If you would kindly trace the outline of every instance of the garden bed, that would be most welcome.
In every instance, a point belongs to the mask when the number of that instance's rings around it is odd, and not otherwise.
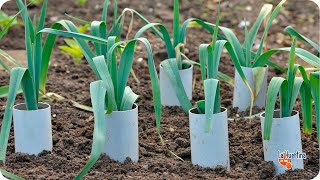
[[[191,155],[189,137],[189,122],[188,117],[181,108],[164,108],[161,127],[163,137],[168,148],[182,158],[183,162],[167,155],[164,152],[165,148],[160,145],[156,131],[152,97],[151,84],[145,57],[137,55],[136,58],[144,58],[141,62],[136,61],[133,66],[137,76],[141,82],[137,83],[131,78],[128,84],[141,96],[137,102],[139,106],[139,161],[136,165],[129,160],[124,164],[120,164],[102,156],[86,176],[85,179],[158,179],[162,178],[171,179],[205,179],[224,178],[245,179],[272,178],[274,170],[273,163],[263,161],[263,153],[260,121],[257,117],[250,122],[240,117],[247,116],[249,112],[238,114],[232,106],[233,87],[224,82],[221,83],[221,104],[228,109],[228,117],[235,120],[229,121],[230,173],[221,168],[213,169],[196,167],[191,164]],[[7,160],[5,166],[1,163],[1,168],[27,179],[73,179],[88,159],[91,149],[93,129],[93,114],[75,108],[68,102],[55,100],[51,103],[52,109],[53,145],[53,151],[40,153],[39,157],[35,156],[14,153],[13,130],[10,135]],[[74,65],[71,58],[61,53],[55,48],[51,61],[47,86],[48,92],[53,92],[85,105],[90,105],[89,83],[95,80],[95,76],[90,68],[84,61],[78,66]],[[301,33],[313,39],[319,36],[319,31],[308,31],[319,26],[319,16],[314,13],[313,17],[310,12],[316,12],[317,7],[311,2],[302,5],[309,8],[297,8],[301,2],[293,3],[289,1],[278,18],[278,25],[270,29],[268,39],[268,47],[290,46],[290,39],[279,35],[284,27],[292,23],[301,28]],[[307,158],[304,162],[305,170],[290,171],[275,178],[300,179],[309,179],[315,177],[319,171],[319,148],[314,124],[314,130],[312,135],[302,135],[303,151],[307,154]],[[56,0],[58,1],[49,1],[48,16],[48,22],[52,23],[59,19],[65,18],[64,12],[88,20],[100,19],[101,11],[95,4],[103,4],[101,0],[96,3],[88,3],[88,7],[81,7],[76,5],[71,1]],[[161,4],[150,1],[133,1],[124,0],[119,2],[120,9],[127,7],[135,9],[153,21],[162,20],[164,24],[172,20],[171,0],[161,1]],[[221,26],[235,27],[244,17],[250,20],[256,17],[246,17],[248,14],[257,13],[260,9],[253,4],[253,0],[226,3],[221,9],[222,13],[228,9],[228,14],[222,14]],[[212,22],[216,19],[212,17],[213,7],[208,7],[199,11],[201,4],[208,1],[186,2],[182,1],[181,6],[182,18],[193,17],[200,17]],[[210,43],[210,36],[203,30],[193,29],[187,39],[188,43],[188,58],[193,59],[198,59],[198,52],[197,47],[202,43]],[[23,27],[13,27],[0,43],[0,47],[4,49],[23,49]],[[166,58],[165,46],[149,32],[150,41],[153,46],[154,57],[158,69],[160,61]],[[235,76],[231,61],[227,55],[223,55],[219,69],[230,76]],[[201,80],[200,71],[195,70],[197,80],[193,93],[193,102],[200,99],[204,99],[203,91],[200,87]],[[10,75],[0,70],[0,86],[8,84]],[[287,61],[287,56],[279,55],[271,59],[283,66]],[[4,8],[9,14],[13,14],[18,9],[7,7],[15,4],[11,1]],[[0,123],[3,117],[5,99],[1,98],[0,105]],[[271,68],[269,72],[269,77],[285,75]],[[299,101],[295,105],[295,110],[300,111]],[[19,94],[17,103],[22,101],[22,95]],[[251,6],[252,11],[248,13],[247,5]],[[243,33],[243,29],[237,29],[236,33]],[[303,44],[298,45],[306,49],[310,48]],[[263,110],[255,109],[254,114]],[[58,44],[63,42],[59,37]],[[136,21],[138,27],[140,21]],[[285,14],[290,12],[291,16]]]

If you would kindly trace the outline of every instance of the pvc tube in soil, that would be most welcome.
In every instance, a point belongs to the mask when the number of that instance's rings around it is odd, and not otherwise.
[[[52,135],[51,112],[51,108],[49,104],[43,103],[38,103],[39,110],[26,110],[25,103],[13,106],[13,111],[14,130],[15,148],[15,152],[20,152],[28,154],[38,154],[44,150],[51,151],[53,146],[52,141]]]
[[[227,108],[221,108],[222,112],[218,113],[212,115],[212,121],[213,127],[211,132],[205,132],[205,114],[197,114],[197,108],[192,108],[189,112],[190,135],[191,147],[191,160],[193,165],[198,165],[204,167],[209,167],[214,168],[212,167],[222,166],[229,170],[230,170],[229,153],[228,128]]]
[[[132,162],[137,162],[139,158],[138,130],[138,107],[135,103],[132,110],[122,111],[114,111],[110,114],[106,114],[106,139],[105,148],[104,152],[112,159],[118,161],[122,163],[128,158],[130,158]]]
[[[233,100],[233,107],[238,107],[238,111],[241,112],[245,111],[246,109],[250,107],[251,99],[250,91],[241,78],[241,77],[237,71],[235,71],[234,89]],[[265,71],[265,73],[261,88],[254,102],[254,106],[261,108],[265,107],[266,94],[267,88],[267,83],[268,67],[264,67]],[[254,79],[253,70],[254,68],[245,67],[241,67],[243,72],[244,73],[251,88],[254,92]]]
[[[176,93],[171,83],[171,82],[162,66],[160,64],[160,86],[161,98],[161,102],[163,106],[180,106],[180,103],[176,95]],[[192,91],[193,71],[193,65],[192,65],[187,69],[179,70],[179,72],[182,82],[183,85],[188,98],[190,101],[192,98]]]
[[[272,125],[271,129],[270,140],[263,140],[264,160],[267,161],[273,161],[275,166],[276,175],[284,173],[291,165],[293,169],[304,169],[303,161],[301,153],[303,153],[302,150],[301,136],[299,118],[299,114],[297,111],[293,111],[293,115],[289,117],[279,118],[280,111],[276,110],[274,113],[274,117],[272,121]],[[300,157],[295,158],[291,158],[291,164],[283,163],[283,159],[280,154],[284,152],[291,153],[298,153]],[[262,131],[263,132],[265,119],[265,113],[262,113],[260,116]],[[278,161],[281,160],[282,164]],[[263,134],[262,132],[262,138]],[[279,158],[280,155],[280,159]]]

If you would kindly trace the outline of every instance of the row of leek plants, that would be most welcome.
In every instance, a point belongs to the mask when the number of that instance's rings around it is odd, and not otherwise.
[[[196,114],[205,114],[205,133],[215,132],[212,114],[221,114],[227,120],[225,108],[221,113],[220,102],[219,82],[217,79],[219,75],[218,66],[223,48],[226,48],[242,80],[250,91],[251,97],[251,108],[256,95],[249,84],[241,66],[261,68],[267,64],[273,67],[282,68],[269,61],[270,56],[279,51],[290,51],[290,60],[287,81],[282,79],[271,81],[268,92],[264,136],[265,141],[270,139],[271,120],[273,110],[270,104],[275,102],[274,97],[280,87],[282,92],[290,93],[282,99],[281,108],[281,117],[289,116],[299,91],[301,96],[304,121],[304,131],[310,134],[310,121],[312,117],[308,112],[312,111],[312,95],[316,103],[320,102],[317,94],[319,87],[319,72],[311,73],[309,80],[302,66],[292,66],[295,54],[312,65],[319,67],[319,58],[304,50],[295,47],[295,40],[291,48],[279,48],[270,50],[263,53],[262,48],[267,31],[282,6],[283,1],[275,8],[268,20],[259,48],[256,53],[251,52],[252,45],[262,22],[272,10],[272,5],[267,5],[262,8],[257,20],[249,32],[246,27],[246,36],[243,48],[232,31],[219,25],[219,15],[215,25],[196,19],[190,19],[184,22],[180,30],[179,21],[179,0],[174,0],[174,37],[172,43],[167,28],[160,24],[151,23],[137,13],[140,18],[147,24],[137,32],[133,40],[119,41],[117,37],[122,30],[124,12],[118,19],[114,19],[114,24],[108,34],[105,21],[109,1],[106,0],[101,21],[93,21],[91,25],[92,35],[80,34],[75,25],[70,21],[63,20],[56,23],[50,28],[43,29],[47,1],[44,2],[39,22],[37,26],[31,20],[25,7],[21,0],[15,0],[21,10],[25,26],[26,45],[28,58],[28,68],[12,68],[10,75],[10,84],[8,100],[0,136],[0,150],[1,160],[5,160],[5,156],[12,118],[13,103],[18,89],[21,84],[25,99],[25,105],[15,107],[24,110],[32,110],[51,109],[48,105],[38,103],[39,92],[44,92],[49,60],[56,35],[60,35],[74,38],[78,44],[90,66],[97,76],[98,80],[90,84],[90,91],[95,119],[93,145],[89,161],[75,179],[79,179],[88,172],[97,160],[102,152],[107,152],[113,159],[124,161],[128,154],[133,161],[137,161],[138,151],[138,140],[130,140],[135,145],[130,152],[124,152],[126,157],[116,149],[112,149],[120,143],[115,143],[118,136],[107,134],[114,129],[119,129],[119,121],[113,121],[118,112],[128,112],[133,119],[132,131],[128,131],[127,135],[131,138],[137,138],[137,105],[134,104],[138,97],[127,85],[133,62],[136,43],[140,41],[146,46],[148,57],[148,62],[152,85],[157,131],[163,145],[164,144],[160,133],[161,105],[162,100],[160,92],[161,78],[159,82],[154,62],[150,43],[144,38],[140,38],[143,32],[150,28],[166,42],[169,59],[161,63],[164,70],[176,92],[177,97],[184,110],[190,112],[190,118]],[[213,33],[212,45],[200,45],[200,64],[190,61],[182,61],[180,44],[185,41],[187,26],[193,21],[201,25]],[[197,108],[193,109],[184,89],[179,72],[185,68],[189,68],[193,64],[199,65],[204,83],[205,100],[197,102]],[[51,151],[52,141],[50,144],[51,124],[49,117],[48,122],[50,132],[46,146],[40,147]],[[309,40],[293,31],[288,32],[312,45]],[[262,74],[257,74],[258,86],[265,78],[265,69]],[[303,77],[296,81],[293,79],[298,68]],[[42,47],[42,36],[44,32],[48,34],[44,47]],[[94,44],[95,54],[91,49],[87,41],[92,41]],[[119,149],[129,149],[124,147],[129,144],[124,141]],[[26,153],[36,154],[42,150],[33,150]],[[120,53],[120,60],[117,64],[116,52]],[[217,33],[220,28],[226,37]],[[225,143],[221,146],[227,151],[228,147]],[[261,88],[254,85],[254,91]],[[317,110],[317,123],[320,114]],[[68,31],[58,30],[63,27]],[[120,119],[127,119],[120,114]],[[228,164],[223,164],[228,168]]]

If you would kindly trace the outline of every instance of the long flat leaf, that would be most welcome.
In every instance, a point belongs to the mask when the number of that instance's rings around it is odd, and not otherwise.
[[[90,92],[91,98],[94,114],[94,127],[93,138],[92,149],[89,160],[88,161],[84,167],[77,175],[74,180],[80,180],[93,166],[99,158],[103,150],[105,143],[106,129],[105,110],[104,99],[101,98],[104,98],[106,94],[106,90],[104,85],[102,81],[95,81],[90,84]]]
[[[311,134],[312,132],[312,99],[311,90],[309,86],[305,83],[302,83],[301,87],[300,88],[300,94],[302,114],[303,120],[302,119],[303,125],[303,132],[307,134]]]
[[[9,86],[7,85],[3,86],[1,86],[0,89],[0,98],[7,97],[9,94]],[[20,86],[17,92],[17,94],[22,93],[22,90]]]
[[[125,89],[124,93],[123,98],[120,109],[123,111],[130,110],[132,109],[134,103],[135,103],[139,96],[133,92],[131,88],[128,85]]]
[[[162,65],[165,72],[169,78],[172,86],[173,86],[174,89],[177,97],[184,111],[184,112],[188,113],[188,112],[192,107],[192,106],[188,98],[181,80],[178,67],[175,59],[169,59],[167,60],[162,62]]]
[[[94,21],[91,23],[91,27],[92,35],[98,37],[99,37],[103,39],[107,39],[106,29],[107,27],[105,22],[103,21]],[[94,46],[96,51],[96,55],[102,55],[106,56],[107,50],[107,46],[104,44],[96,43],[95,41]]]
[[[262,36],[260,42],[259,47],[256,54],[257,54],[257,55],[254,60],[255,62],[257,59],[261,54],[263,50],[263,45],[269,29],[272,24],[273,21],[279,13],[283,5],[286,1],[287,0],[281,0],[281,1],[276,7],[271,14],[271,15],[267,22]]]
[[[24,179],[20,177],[5,170],[1,169],[0,170],[0,171],[3,175],[4,176],[10,179],[15,180],[24,180]]]
[[[18,92],[21,82],[26,81],[28,82],[24,82],[25,86],[29,82],[31,78],[30,73],[26,68],[22,68],[18,67],[12,69],[10,75],[9,95],[8,96],[5,110],[1,128],[0,137],[0,160],[5,161],[6,152],[7,148],[10,131],[12,122],[12,113],[13,107],[17,92]],[[25,97],[28,96],[30,101],[27,103],[32,104],[31,100],[35,98],[33,95],[28,93],[30,92],[35,93],[31,91],[32,85],[29,89],[25,87],[26,92],[24,92]],[[37,102],[34,102],[33,106],[37,106]],[[27,106],[27,108],[32,108],[32,106]]]
[[[179,4],[179,0],[174,0],[174,10],[173,14],[174,12],[173,23],[173,39],[174,43],[173,44],[175,48],[179,43],[180,31],[180,19]]]
[[[284,30],[284,32],[288,33],[288,34],[297,38],[309,44],[313,47],[319,52],[320,52],[320,46],[309,39],[301,34],[297,32],[298,31],[291,26],[287,26]]]
[[[272,121],[274,113],[277,96],[281,90],[282,89],[286,89],[287,84],[287,80],[283,78],[279,77],[274,77],[270,82],[267,93],[266,102],[266,106],[265,117],[263,133],[264,135],[264,140],[270,140],[270,136],[272,124]],[[289,104],[286,105],[289,106]]]
[[[255,98],[257,97],[261,89],[263,81],[264,81],[266,73],[265,75],[265,73],[266,69],[263,67],[256,67],[252,69],[254,82],[254,92]]]
[[[315,67],[320,68],[320,58],[303,49],[299,48],[296,48],[295,53],[296,55],[306,62]],[[280,51],[290,52],[291,48],[289,47],[285,47],[287,48],[278,48],[266,51],[254,62],[253,67],[263,67],[267,62],[272,55]]]
[[[149,29],[151,29],[155,27],[158,27],[160,30],[161,36],[163,40],[165,43],[168,55],[168,58],[175,58],[175,51],[174,46],[171,41],[169,33],[166,27],[159,23],[148,23],[140,29],[139,29],[137,33],[136,33],[134,38],[138,38],[138,37],[142,36],[143,33]]]
[[[251,48],[257,35],[259,29],[263,21],[271,11],[272,9],[272,5],[270,4],[265,4],[262,8],[257,18],[249,32],[248,36],[246,36],[245,41],[245,43],[248,43],[248,47],[250,47]]]
[[[93,59],[104,85],[107,92],[107,103],[108,101],[106,108],[107,106],[107,112],[110,113],[114,110],[118,110],[116,100],[115,98],[114,85],[110,74],[103,55],[102,55],[94,58]]]
[[[105,22],[107,22],[107,15],[109,3],[109,0],[105,0],[104,2],[102,16],[101,20]]]
[[[235,35],[232,31],[232,30],[227,28],[221,27],[220,29],[222,30],[225,35],[227,39],[230,43],[231,44],[237,58],[241,65],[242,66],[246,66],[244,54],[242,48],[242,47],[239,41]]]
[[[215,106],[219,106],[219,110],[220,108],[220,104],[215,104],[216,93],[219,93],[219,81],[215,79],[206,79],[204,82],[205,101],[205,116],[206,120],[205,125],[205,131],[208,133],[212,131],[212,116],[214,113]]]
[[[315,108],[316,112],[316,120],[317,130],[318,140],[318,144],[320,144],[320,93],[319,95],[320,89],[320,71],[316,71],[318,72],[312,72],[310,75],[310,84],[312,95],[314,99]]]

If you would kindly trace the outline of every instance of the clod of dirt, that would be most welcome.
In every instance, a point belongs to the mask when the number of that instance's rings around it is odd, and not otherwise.
[[[275,170],[273,162],[270,161],[266,162],[265,161],[261,163],[258,168],[259,169],[259,173],[260,179],[265,179],[273,177],[275,173]]]

